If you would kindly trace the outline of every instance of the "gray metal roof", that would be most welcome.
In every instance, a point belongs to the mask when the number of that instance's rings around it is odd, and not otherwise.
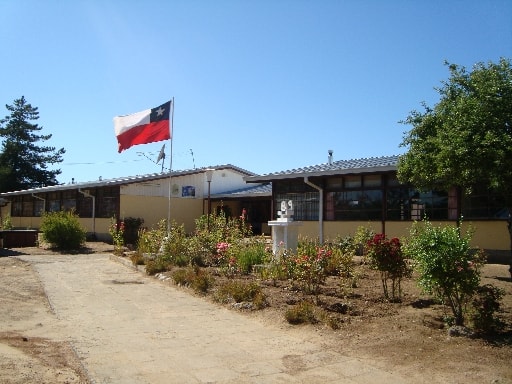
[[[204,167],[195,169],[169,172],[165,173],[158,173],[123,177],[108,179],[86,182],[82,182],[56,185],[30,189],[3,193],[0,193],[0,197],[5,197],[28,194],[29,193],[40,193],[56,191],[60,191],[74,189],[83,189],[99,187],[106,187],[120,185],[125,185],[134,183],[152,181],[160,179],[165,179],[171,177],[175,177],[201,173],[204,173],[206,169],[222,170],[226,169],[230,169],[248,176],[256,175],[253,173],[230,164],[226,165],[221,165],[208,167]]]
[[[233,198],[258,197],[270,197],[272,194],[272,187],[271,183],[266,183],[264,184],[254,185],[239,189],[235,190],[212,195],[211,197],[215,199],[228,198]]]
[[[248,176],[243,179],[248,183],[258,182],[263,182],[282,179],[305,177],[360,173],[393,171],[397,169],[399,155],[387,156],[335,161],[331,163],[326,163],[283,171],[261,175]]]

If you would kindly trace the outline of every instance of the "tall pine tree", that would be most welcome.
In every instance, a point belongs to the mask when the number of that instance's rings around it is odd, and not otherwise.
[[[0,156],[0,192],[7,192],[53,185],[57,184],[56,177],[61,173],[61,169],[51,170],[47,166],[63,162],[62,156],[65,152],[64,148],[59,149],[49,146],[39,146],[38,142],[44,142],[50,139],[52,135],[38,134],[43,128],[31,122],[39,118],[38,108],[30,105],[23,96],[15,100],[13,105],[6,105],[7,110],[12,113],[4,119],[0,120],[0,136],[2,140]]]

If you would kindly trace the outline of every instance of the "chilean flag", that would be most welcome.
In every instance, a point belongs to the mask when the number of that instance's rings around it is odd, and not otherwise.
[[[171,131],[170,114],[172,101],[169,101],[157,107],[128,115],[114,117],[114,129],[118,144],[118,152],[120,153],[134,145],[151,143],[171,139]]]

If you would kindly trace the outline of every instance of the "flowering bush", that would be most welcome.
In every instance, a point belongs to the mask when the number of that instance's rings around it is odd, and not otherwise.
[[[478,289],[480,280],[480,270],[485,260],[482,252],[472,250],[470,245],[471,233],[470,229],[464,237],[460,232],[460,228],[452,226],[436,227],[426,220],[421,223],[415,223],[411,229],[409,239],[405,247],[405,252],[416,261],[416,267],[420,275],[419,284],[428,294],[433,294],[443,302],[447,303],[451,309],[453,314],[455,325],[464,325],[464,317],[467,305]]]
[[[124,221],[117,221],[116,218],[111,218],[111,223],[109,228],[109,232],[112,237],[113,242],[114,246],[114,252],[117,253],[121,253],[124,245],[124,232],[125,230]]]
[[[226,242],[218,242],[216,248],[216,252],[213,261],[216,265],[222,265],[226,264],[229,258],[228,252],[230,248],[230,244]]]
[[[288,266],[292,274],[292,279],[298,281],[302,287],[303,290],[308,293],[314,293],[318,292],[319,286],[324,282],[327,275],[327,267],[333,251],[327,247],[320,246],[317,242],[306,239],[301,239],[297,249],[297,255],[291,258],[292,264]]]
[[[400,240],[397,238],[388,239],[385,234],[375,234],[367,243],[366,249],[370,264],[370,266],[380,272],[383,289],[385,298],[397,301],[401,299],[401,279],[410,275],[410,270],[404,257],[401,248]],[[388,280],[391,280],[391,296],[389,291]]]
[[[242,231],[242,227],[239,218],[229,218],[225,216],[222,211],[218,214],[212,214],[208,216],[204,215],[195,221],[196,227],[194,235],[197,237],[203,248],[215,255],[217,244],[222,242],[235,243],[246,236],[251,234],[247,231]]]

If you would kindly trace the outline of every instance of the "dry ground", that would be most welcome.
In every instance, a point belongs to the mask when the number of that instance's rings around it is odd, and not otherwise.
[[[339,279],[330,278],[317,298],[301,297],[301,293],[291,288],[288,282],[280,282],[275,286],[269,281],[260,281],[271,305],[262,311],[244,311],[245,316],[254,316],[259,321],[282,324],[283,332],[300,330],[309,339],[317,339],[347,355],[372,359],[378,365],[395,370],[405,377],[411,377],[411,382],[446,383],[512,383],[512,284],[507,265],[487,264],[483,271],[482,284],[490,283],[506,291],[501,318],[507,325],[501,333],[488,338],[450,337],[441,320],[446,310],[421,293],[413,278],[403,282],[404,300],[400,303],[388,303],[382,299],[382,288],[377,274],[363,266],[358,266],[359,277],[356,289],[341,288]],[[46,335],[37,330],[56,321],[37,276],[30,265],[12,257],[0,257],[0,383],[88,383],[78,358],[67,341],[59,338],[57,334]],[[287,308],[304,298],[316,301],[329,315],[338,319],[339,329],[332,329],[324,324],[292,326],[287,324],[283,314]],[[12,250],[0,250],[0,256],[36,253],[49,253],[53,251],[37,248],[24,248]],[[113,246],[102,243],[88,243],[83,252],[113,252]]]

